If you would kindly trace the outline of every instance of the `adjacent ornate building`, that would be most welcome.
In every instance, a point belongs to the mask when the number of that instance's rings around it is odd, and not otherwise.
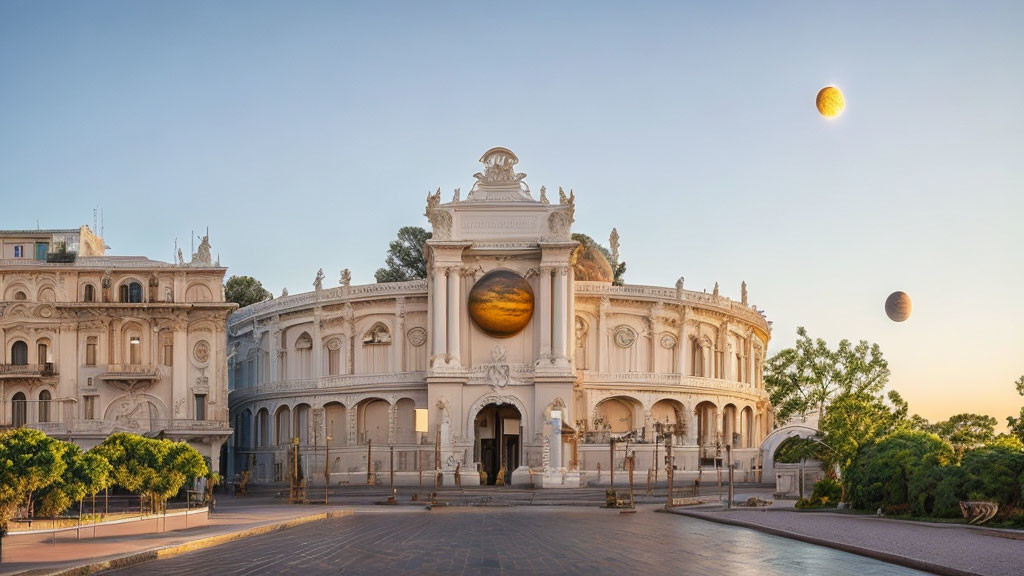
[[[190,262],[170,264],[141,257],[106,255],[104,241],[85,226],[79,229],[57,230],[0,231],[0,343],[0,396],[3,405],[0,427],[30,426],[90,448],[117,430],[189,441],[217,468],[222,445],[231,433],[228,423],[225,322],[235,305],[224,301],[222,283],[225,270],[212,260],[207,236]]]
[[[750,480],[759,462],[758,447],[771,427],[771,411],[760,373],[771,330],[763,315],[747,303],[745,284],[740,302],[712,293],[685,290],[682,277],[674,287],[611,284],[611,276],[592,281],[595,257],[571,237],[576,197],[561,190],[550,200],[544,187],[536,198],[514,168],[519,159],[507,149],[494,148],[480,158],[485,167],[464,199],[458,189],[449,203],[442,202],[440,191],[427,196],[426,214],[434,235],[425,245],[428,278],[409,282],[352,286],[346,269],[337,288],[323,288],[323,272],[317,274],[313,291],[260,303],[235,312],[228,321],[230,357],[233,471],[251,470],[255,482],[287,480],[290,445],[297,440],[301,467],[308,480],[321,482],[326,470],[332,482],[369,483],[395,466],[399,482],[414,483],[439,465],[449,483],[458,469],[463,485],[502,478],[517,483],[560,486],[609,480],[609,466],[622,471],[628,450],[642,474],[661,460],[667,442],[673,443],[675,466],[685,476],[722,462],[730,445],[736,468]],[[415,429],[415,409],[429,409],[429,431]],[[612,238],[613,260],[617,260],[617,235]]]

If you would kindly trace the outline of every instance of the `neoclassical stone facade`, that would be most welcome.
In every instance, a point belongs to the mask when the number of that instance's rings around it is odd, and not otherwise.
[[[547,485],[607,482],[615,442],[614,468],[623,469],[627,446],[639,473],[646,473],[672,442],[676,467],[684,477],[723,460],[730,445],[736,468],[748,479],[758,464],[758,446],[771,427],[771,409],[760,375],[771,329],[761,313],[747,303],[745,284],[739,302],[714,293],[686,291],[682,279],[672,288],[577,280],[574,267],[581,246],[571,238],[576,196],[559,189],[556,200],[543,187],[536,199],[515,168],[518,158],[505,148],[488,150],[472,190],[463,198],[459,190],[445,203],[439,191],[427,196],[426,214],[434,236],[425,244],[428,278],[411,282],[350,286],[348,270],[342,270],[339,287],[323,288],[323,273],[318,273],[313,290],[257,304],[235,312],[228,321],[230,360],[233,471],[250,470],[256,483],[287,480],[286,449],[298,437],[301,467],[309,482],[323,482],[325,466],[332,482],[373,482],[367,468],[383,479],[391,468],[392,450],[399,483],[417,482],[421,469],[430,483],[435,465],[434,443],[440,438],[440,465],[448,480],[458,468],[463,485],[496,478]],[[415,431],[414,411],[429,409],[429,432]]]
[[[117,430],[189,441],[218,469],[221,447],[229,435],[227,396],[226,319],[236,305],[224,302],[222,283],[225,269],[212,261],[208,240],[204,238],[191,262],[163,263],[143,257],[106,255],[103,240],[83,225],[80,229],[58,230],[0,231],[3,254],[0,264],[0,394],[2,401],[1,427],[31,426],[89,449]]]

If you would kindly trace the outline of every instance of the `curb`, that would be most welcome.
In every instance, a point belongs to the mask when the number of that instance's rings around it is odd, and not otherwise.
[[[744,521],[710,516],[706,514],[697,513],[680,510],[670,510],[658,509],[665,512],[717,523],[746,528],[773,535],[842,551],[917,570],[945,576],[977,576],[977,573],[928,562],[904,556],[819,538]]]
[[[276,523],[257,526],[247,529],[202,538],[182,543],[130,553],[99,561],[50,571],[37,568],[11,574],[7,576],[83,576],[103,571],[120,569],[152,560],[163,559],[194,551],[217,546],[237,540],[283,530],[304,524],[328,519],[345,517],[354,515],[353,510],[339,510],[298,517]]]

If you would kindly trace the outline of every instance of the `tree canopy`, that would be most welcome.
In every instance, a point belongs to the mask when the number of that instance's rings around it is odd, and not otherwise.
[[[998,421],[992,416],[969,413],[963,413],[952,416],[947,420],[931,425],[928,429],[951,444],[958,458],[962,457],[966,450],[980,446],[995,439],[995,427]]]
[[[41,431],[28,428],[19,428],[0,434],[0,537],[5,532],[8,521],[13,518],[19,506],[26,502],[32,493],[45,487],[59,480],[65,472],[67,464],[64,456],[70,445],[47,436]]]
[[[54,482],[39,491],[37,499],[37,513],[42,516],[55,516],[65,510],[76,501],[94,495],[108,485],[111,467],[107,460],[97,454],[88,452],[83,453],[79,447],[72,443],[66,443],[66,449],[63,455],[65,470]]]
[[[152,439],[128,433],[114,433],[92,450],[111,464],[111,483],[129,491],[151,496],[161,501],[174,495],[190,480],[207,474],[207,467],[201,455],[187,443],[161,439]]]
[[[232,275],[227,281],[225,285],[225,301],[237,303],[240,308],[256,303],[271,299],[273,298],[272,294],[262,286],[261,282],[253,277],[249,276],[240,276]]]
[[[862,341],[855,345],[844,338],[833,351],[823,339],[812,340],[802,326],[797,331],[798,337],[794,347],[783,349],[767,361],[764,378],[765,385],[779,421],[786,421],[793,415],[802,414],[815,409],[822,411],[831,400],[842,394],[865,394],[872,395],[880,393],[888,381],[890,371],[878,345]]]
[[[375,276],[377,283],[400,282],[426,278],[427,273],[425,256],[423,248],[427,240],[432,237],[432,233],[421,227],[410,226],[399,228],[396,239],[390,243],[386,259],[386,266],[377,270]]]

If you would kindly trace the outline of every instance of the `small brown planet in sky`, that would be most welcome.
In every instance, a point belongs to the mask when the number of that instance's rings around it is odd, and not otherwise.
[[[468,299],[468,310],[473,321],[487,334],[496,338],[507,338],[518,334],[530,321],[534,308],[534,295],[530,284],[520,274],[507,270],[497,270],[485,274],[471,289]]]
[[[841,115],[845,108],[845,99],[841,91],[836,86],[826,86],[819,91],[816,98],[816,105],[818,110],[821,115],[827,118],[833,118]]]
[[[885,311],[888,317],[893,321],[898,322],[902,322],[906,320],[911,316],[912,304],[910,297],[905,293],[901,291],[896,291],[887,298],[885,304]]]

